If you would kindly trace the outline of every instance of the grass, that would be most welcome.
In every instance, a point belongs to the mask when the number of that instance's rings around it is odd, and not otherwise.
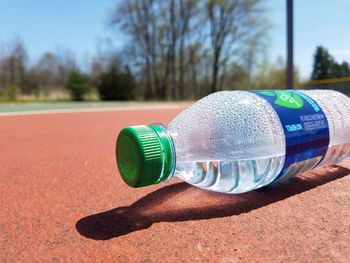
[[[19,94],[17,95],[15,100],[9,98],[5,96],[0,96],[0,104],[11,104],[16,103],[20,104],[29,103],[48,103],[65,102],[69,102],[73,101],[71,100],[69,92],[63,89],[55,89],[48,92],[41,92],[40,94],[34,95],[29,95]],[[96,102],[100,101],[98,94],[96,91],[92,91],[86,97],[85,101],[92,102]]]

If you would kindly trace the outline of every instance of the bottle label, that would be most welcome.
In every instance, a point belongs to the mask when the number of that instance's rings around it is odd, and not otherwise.
[[[286,141],[286,151],[285,162],[280,174],[276,177],[275,181],[285,179],[296,175],[316,167],[320,163],[324,157],[328,148],[329,142],[329,128],[327,119],[322,109],[315,101],[305,94],[301,92],[293,90],[276,91],[272,90],[266,90],[262,91],[250,91],[268,101],[275,110],[283,127]]]

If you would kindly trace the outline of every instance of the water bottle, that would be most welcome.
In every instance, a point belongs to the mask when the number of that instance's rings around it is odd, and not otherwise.
[[[160,124],[132,126],[122,129],[117,139],[116,148],[117,164],[123,180],[133,188],[155,184],[168,180],[175,176],[188,183],[208,190],[232,194],[247,192],[273,183],[283,181],[313,168],[337,163],[350,155],[350,98],[338,92],[329,90],[265,90],[263,91],[225,91],[214,93],[200,100],[181,113],[166,127]]]

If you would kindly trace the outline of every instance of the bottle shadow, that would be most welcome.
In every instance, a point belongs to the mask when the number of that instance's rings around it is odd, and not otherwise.
[[[98,240],[106,240],[124,235],[140,230],[148,228],[153,224],[159,222],[171,222],[193,220],[199,220],[237,215],[259,208],[309,190],[316,187],[345,176],[350,173],[350,169],[338,165],[334,165],[329,167],[306,173],[298,177],[293,178],[286,184],[281,184],[274,186],[265,187],[261,189],[246,193],[237,195],[229,195],[206,191],[191,186],[186,183],[177,183],[166,186],[146,195],[129,206],[120,207],[100,213],[95,214],[82,218],[76,222],[76,230],[82,235],[88,238]]]

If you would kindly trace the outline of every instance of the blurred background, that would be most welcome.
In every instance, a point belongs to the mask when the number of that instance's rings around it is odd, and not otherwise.
[[[286,89],[287,45],[287,1],[281,0],[107,0],[92,1],[74,0],[31,1],[26,0],[0,0],[0,101],[40,101],[156,100],[195,100],[216,91],[242,89]],[[293,76],[295,88],[315,88],[334,89],[350,95],[350,15],[350,0],[314,0],[308,1],[294,0],[294,42],[294,57]]]

